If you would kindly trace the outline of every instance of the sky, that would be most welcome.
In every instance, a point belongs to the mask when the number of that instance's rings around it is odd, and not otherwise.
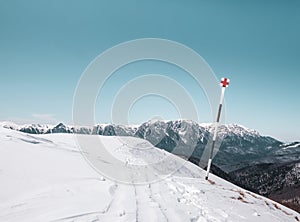
[[[187,46],[202,56],[215,73],[217,80],[225,76],[231,78],[231,85],[226,91],[226,123],[237,123],[284,141],[300,140],[299,96],[300,68],[300,1],[296,0],[283,1],[271,0],[262,1],[256,0],[247,0],[243,1],[233,0],[224,1],[218,0],[203,1],[197,0],[129,0],[125,1],[105,0],[74,1],[70,0],[14,0],[8,1],[0,0],[0,120],[22,123],[38,122],[43,123],[56,123],[61,121],[68,124],[72,124],[72,114],[73,96],[81,76],[85,69],[99,54],[120,43],[141,38],[159,38],[171,40]],[[120,88],[130,80],[144,74],[159,74],[175,79],[188,91],[197,106],[200,122],[213,122],[215,117],[211,115],[211,109],[203,91],[189,76],[177,67],[157,61],[143,61],[136,64],[130,64],[117,71],[108,80],[98,97],[95,108],[97,122],[111,122],[110,113],[114,97]],[[175,119],[180,117],[174,105],[165,98],[155,95],[148,95],[134,102],[128,113],[129,123],[138,124],[154,117],[166,119]]]

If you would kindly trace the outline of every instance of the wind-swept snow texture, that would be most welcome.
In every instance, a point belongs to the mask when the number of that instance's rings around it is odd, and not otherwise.
[[[161,181],[142,185],[121,184],[107,179],[95,172],[85,160],[76,145],[74,135],[68,134],[31,135],[7,129],[0,128],[0,222],[7,222],[18,221],[22,222],[67,221],[86,221],[90,222],[103,221],[215,221],[251,221],[278,222],[299,221],[300,215],[289,209],[268,199],[244,190],[213,175],[210,182],[204,180],[205,172],[196,166],[177,157],[172,158],[168,167],[183,165],[178,171]],[[131,152],[134,147],[138,148],[140,144],[149,143],[144,140],[136,138],[128,138],[126,145],[120,146],[121,140],[116,137],[107,137],[99,136],[105,143],[110,145],[110,151],[118,157],[124,160],[124,164],[131,164],[139,159],[150,158],[159,159],[166,155],[172,155],[156,148],[142,149],[143,153],[139,152]]]

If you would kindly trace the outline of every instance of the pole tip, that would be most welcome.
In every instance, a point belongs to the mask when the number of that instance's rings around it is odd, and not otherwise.
[[[206,175],[205,180],[208,180],[208,176],[207,177]]]
[[[221,81],[220,85],[222,86],[220,87],[227,88],[229,86],[230,80],[229,78],[222,78]]]

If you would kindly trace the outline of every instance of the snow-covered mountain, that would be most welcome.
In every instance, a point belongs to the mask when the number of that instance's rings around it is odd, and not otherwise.
[[[291,181],[283,178],[287,175],[292,175],[294,167],[290,167],[297,163],[300,159],[300,142],[295,142],[286,144],[270,137],[262,136],[258,132],[236,124],[230,124],[228,125],[221,125],[218,132],[218,138],[222,141],[219,151],[213,161],[217,175],[229,181],[268,197],[276,196],[276,200],[293,207],[295,209],[300,210],[300,204],[297,198],[300,198],[296,191],[298,190],[297,184],[289,182]],[[91,127],[85,126],[67,126],[61,123],[56,126],[42,125],[35,124],[19,126],[15,124],[7,122],[0,123],[4,128],[13,129],[23,132],[34,134],[67,133],[86,134],[114,136],[132,136],[148,140],[152,145],[182,157],[204,168],[207,162],[204,157],[202,163],[200,160],[205,148],[210,147],[211,137],[213,129],[213,124],[199,124],[195,122],[186,120],[177,120],[175,121],[148,121],[139,126],[128,126],[109,124],[100,124]],[[286,194],[278,196],[283,199],[278,199],[276,195],[284,189]],[[260,175],[253,173],[253,166]],[[257,179],[263,175],[262,179]],[[293,177],[294,181],[298,177]]]
[[[27,133],[34,134],[41,134],[62,133],[66,133],[87,134],[113,136],[117,135],[120,136],[133,136],[137,130],[137,126],[127,126],[111,124],[98,124],[94,126],[70,126],[60,123],[57,126],[51,125],[32,124],[18,125],[11,122],[0,122],[0,126],[5,127],[3,128],[11,129]]]
[[[130,137],[106,137],[94,135],[88,137],[97,137],[109,147],[109,151],[127,164],[134,164],[138,161],[146,163],[168,156],[170,161],[158,169],[157,174],[164,168],[174,168],[174,173],[160,181],[141,185],[117,183],[106,178],[95,172],[83,158],[77,146],[73,135],[64,133],[36,135],[29,134],[0,127],[0,221],[24,222],[57,221],[83,221],[87,222],[106,221],[236,221],[294,222],[299,221],[299,214],[273,201],[242,189],[211,174],[210,183],[204,179],[206,173],[202,169],[190,163],[163,150],[155,148],[148,142],[142,139]],[[139,149],[146,144],[148,149]],[[103,161],[100,156],[98,161]]]
[[[184,120],[177,120],[175,121],[166,121],[168,122],[160,121],[149,121],[141,125],[136,132],[135,135],[136,136],[147,140],[155,146],[163,149],[178,155],[188,157],[192,155],[200,157],[208,141],[209,137],[209,131],[202,127],[197,123],[192,121]]]
[[[129,126],[109,124],[99,124],[91,127],[67,126],[61,123],[56,126],[40,125],[35,124],[19,126],[11,123],[1,123],[2,127],[32,134],[67,133],[87,134],[113,136],[133,136],[145,139],[155,146],[181,156],[186,157],[190,157],[195,162],[199,161],[205,148],[211,140],[212,131],[214,126],[211,124],[201,124],[187,120],[178,120],[174,121],[149,121],[144,123],[139,126]],[[218,132],[218,137],[222,142],[219,151],[214,159],[214,164],[228,172],[240,169],[254,164],[284,162],[289,162],[294,161],[300,158],[300,152],[299,143],[286,144],[270,137],[260,135],[258,132],[236,124],[220,125]]]

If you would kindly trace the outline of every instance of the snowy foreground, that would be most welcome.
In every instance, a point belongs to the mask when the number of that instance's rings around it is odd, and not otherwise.
[[[58,221],[193,221],[252,221],[277,222],[299,221],[299,214],[273,201],[244,190],[221,179],[212,175],[210,182],[204,180],[205,172],[201,169],[194,165],[154,147],[133,152],[134,149],[149,143],[144,140],[128,137],[125,144],[117,137],[98,137],[109,145],[111,153],[130,164],[135,161],[139,163],[149,162],[151,158],[158,159],[171,156],[170,163],[167,167],[184,165],[173,174],[160,181],[141,185],[134,185],[114,182],[98,174],[85,160],[77,148],[74,136],[70,134],[30,135],[0,127],[0,222],[13,221],[31,222]]]

